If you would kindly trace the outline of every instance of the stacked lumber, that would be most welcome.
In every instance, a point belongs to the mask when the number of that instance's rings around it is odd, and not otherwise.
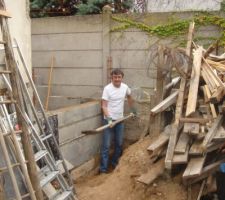
[[[225,107],[225,54],[218,56],[214,55],[209,52],[213,50],[212,46],[206,50],[202,47],[192,43],[192,35],[194,27],[192,23],[189,30],[188,43],[186,53],[192,60],[191,67],[184,73],[189,74],[189,78],[181,76],[173,79],[166,87],[171,86],[179,86],[171,90],[171,93],[151,109],[150,114],[151,119],[158,115],[162,115],[165,110],[172,107],[175,109],[174,118],[171,124],[167,125],[159,135],[157,140],[150,145],[147,150],[150,152],[150,158],[155,160],[162,156],[164,161],[164,166],[156,163],[158,166],[154,176],[150,176],[151,172],[144,174],[137,180],[146,184],[151,183],[157,174],[161,174],[165,168],[170,171],[176,166],[181,164],[185,166],[182,177],[185,184],[190,185],[202,181],[202,187],[207,186],[208,190],[214,186],[215,181],[212,176],[218,169],[221,163],[225,162],[225,154],[221,153],[221,149],[225,143],[224,115]],[[147,180],[149,176],[151,180]],[[202,194],[203,189],[200,190]]]

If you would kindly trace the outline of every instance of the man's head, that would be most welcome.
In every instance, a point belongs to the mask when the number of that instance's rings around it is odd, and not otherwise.
[[[120,87],[122,80],[124,76],[124,74],[122,70],[118,68],[116,68],[111,71],[111,76],[112,84],[116,87]]]

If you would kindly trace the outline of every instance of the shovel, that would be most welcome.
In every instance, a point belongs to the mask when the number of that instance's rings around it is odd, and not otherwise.
[[[111,128],[115,126],[117,124],[123,121],[132,117],[134,117],[134,115],[135,114],[131,113],[130,114],[122,118],[112,122],[112,124],[107,124],[96,129],[92,130],[81,131],[83,132],[81,133],[88,135],[92,134],[96,134],[104,130],[105,129],[109,128],[109,127]]]

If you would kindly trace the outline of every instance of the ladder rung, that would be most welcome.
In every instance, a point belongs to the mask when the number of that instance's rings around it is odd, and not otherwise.
[[[4,136],[7,136],[11,135],[12,132],[7,132],[9,133],[3,133]],[[20,131],[14,131],[15,134],[21,134],[22,132],[22,130],[18,130]]]
[[[6,42],[4,41],[0,41],[0,44],[6,44]]]
[[[40,186],[43,187],[48,183],[55,179],[55,178],[59,173],[59,171],[53,171],[51,172],[47,175],[48,176],[43,177],[41,181],[40,182]]]
[[[30,193],[28,193],[21,196],[22,199],[30,196]]]
[[[8,168],[6,167],[1,167],[0,170],[0,172],[8,171]],[[20,166],[20,163],[15,163],[10,166],[14,167],[12,168]],[[25,163],[28,163],[26,160]]]
[[[0,74],[9,74],[13,72],[6,70],[0,70]],[[1,40],[0,43],[1,45]]]
[[[1,167],[0,170],[0,172],[7,171],[9,169],[6,167]],[[10,166],[12,167],[16,167],[20,165],[20,163],[15,163]]]
[[[47,150],[40,150],[42,151],[37,151],[39,152],[35,153],[34,158],[35,156],[35,161],[37,161],[44,157],[48,152]]]
[[[51,136],[52,138],[52,134],[49,134],[41,138],[42,141],[49,139]]]
[[[3,100],[5,101],[0,101],[0,104],[7,104],[16,103],[16,101],[14,100]]]
[[[54,200],[63,200],[67,199],[71,194],[72,196],[72,191],[65,191],[63,192],[54,198]]]

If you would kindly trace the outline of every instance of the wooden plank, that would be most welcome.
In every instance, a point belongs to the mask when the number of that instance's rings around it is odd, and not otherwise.
[[[202,69],[201,74],[203,78],[211,93],[213,93],[215,90],[214,86],[212,84],[209,80],[208,76]]]
[[[203,63],[202,66],[202,71],[205,72],[205,73],[208,78],[208,79],[213,87],[215,89],[220,86],[220,84],[217,77],[216,79],[215,76],[214,72],[210,71],[208,67],[207,67],[205,63]]]
[[[52,56],[51,58],[51,62],[50,67],[48,79],[48,87],[46,100],[45,105],[45,110],[48,111],[49,102],[49,98],[51,93],[52,80],[53,68],[55,64],[55,56]]]
[[[188,144],[189,144],[190,138],[187,133],[182,132],[180,136],[176,145],[175,152],[176,153],[180,153],[182,154],[186,152]]]
[[[225,159],[221,159],[221,160],[215,162],[204,167],[198,177],[188,179],[184,180],[184,182],[186,185],[190,185],[202,180],[209,176],[209,175],[213,173],[219,169],[219,165],[224,162],[225,162]]]
[[[220,80],[220,79],[214,72],[212,68],[207,62],[205,58],[203,56],[203,60],[205,63],[207,68],[211,73],[213,77],[219,84],[219,86],[223,87],[224,89],[225,87],[224,83]]]
[[[140,176],[137,180],[139,182],[146,184],[146,185],[150,185],[156,178],[162,174],[163,174],[164,170],[164,161],[163,159],[161,160],[152,166],[151,167],[148,171],[148,172]]]
[[[189,152],[188,154],[189,150],[189,145],[188,143],[186,150],[183,154],[174,154],[173,159],[173,164],[186,164],[188,161]]]
[[[167,134],[163,133],[159,135],[158,139],[151,144],[147,149],[150,153],[153,153],[159,149],[163,146],[168,143],[169,139],[169,134]]]
[[[217,118],[217,114],[215,108],[215,106],[211,103],[209,103],[209,104],[211,111],[212,115],[214,119]],[[206,92],[206,96],[210,99],[211,95],[209,89],[207,85],[204,85],[205,90],[204,91]]]
[[[205,156],[196,158],[191,158],[183,174],[183,180],[195,177],[201,174],[203,166],[205,161],[206,155]]]
[[[222,99],[224,97],[225,91],[223,87],[218,87],[216,91],[214,92],[210,98],[210,102],[213,103],[219,103]]]
[[[178,95],[178,91],[175,91],[175,92],[166,98],[153,108],[152,108],[150,112],[151,112],[152,115],[156,115],[156,114],[161,112],[165,110],[169,107],[175,103]]]
[[[201,146],[202,141],[195,140],[193,144],[191,146],[189,151],[189,155],[195,156],[198,155],[199,156],[203,154]]]
[[[219,126],[221,126],[221,125],[223,121],[223,115],[219,115],[215,121],[214,121],[213,125],[209,130],[204,139],[202,143],[202,147],[205,151],[207,149],[207,145],[211,142],[212,138],[214,137]]]
[[[8,11],[4,10],[0,10],[0,16],[2,16],[10,18],[12,17],[10,13]]]
[[[216,132],[215,136],[212,138],[212,141],[215,142],[220,142],[225,140],[225,130],[223,126],[220,126]]]
[[[201,118],[194,117],[192,118],[180,118],[180,122],[187,123],[187,122],[190,123],[194,123],[205,124],[209,122],[210,120],[209,119]]]
[[[158,56],[157,71],[156,88],[156,102],[161,102],[163,99],[163,91],[165,80],[164,82],[165,76],[163,73],[164,57],[163,59],[164,51],[164,47],[160,45],[158,48]],[[155,134],[160,134],[160,133],[162,130],[163,126],[162,126],[164,119],[163,120],[163,116],[160,112],[160,114],[155,116],[155,125],[154,123]]]
[[[181,78],[182,77],[177,77],[173,78],[171,82],[164,87],[164,92],[165,94],[167,90],[169,90],[175,86],[180,82]]]
[[[184,128],[183,132],[186,133],[190,134],[191,135],[198,135],[200,130],[200,126],[199,123],[186,123],[184,124]]]
[[[200,188],[198,195],[197,200],[200,200],[203,193],[204,188],[206,184],[206,180],[203,180],[203,181]]]
[[[200,47],[194,51],[193,56],[194,56],[192,72],[190,82],[190,84],[188,98],[186,113],[186,116],[189,116],[195,112],[197,103],[198,90],[200,77],[201,65],[202,58],[203,54],[203,49],[204,48]]]
[[[169,141],[167,152],[165,160],[165,167],[170,170],[172,169],[172,163],[174,152],[175,147],[177,140],[178,135],[179,133],[179,129],[181,126],[179,120],[182,115],[183,108],[183,104],[186,87],[186,80],[183,76],[181,79],[181,80],[178,97],[176,105],[175,116],[175,121],[172,127],[172,130]],[[192,38],[193,38],[194,27],[195,23],[193,21],[189,26],[188,40],[186,50],[186,55],[189,56],[191,55]],[[187,74],[188,71],[188,68],[184,70]]]

